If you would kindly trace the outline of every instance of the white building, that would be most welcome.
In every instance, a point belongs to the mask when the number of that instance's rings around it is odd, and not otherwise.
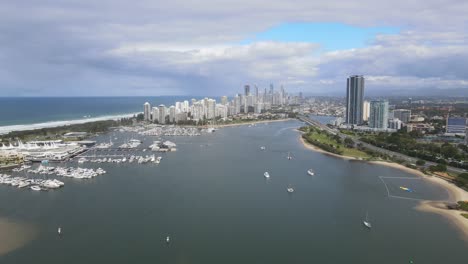
[[[370,114],[370,102],[368,101],[364,101],[363,104],[363,121],[368,121]]]
[[[159,122],[159,109],[156,107],[152,107],[152,122]]]
[[[160,104],[158,108],[159,108],[159,115],[158,122],[161,124],[165,124],[166,118],[165,120],[166,114],[166,108],[164,104]]]
[[[174,105],[173,105],[169,107],[169,122],[171,123],[175,122],[176,114],[176,109]]]
[[[146,121],[150,121],[151,119],[151,106],[149,102],[145,102],[147,103],[144,103],[144,120]]]

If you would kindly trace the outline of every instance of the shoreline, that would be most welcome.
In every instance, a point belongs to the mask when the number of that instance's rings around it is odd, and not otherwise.
[[[4,126],[0,126],[0,135],[8,134],[8,133],[17,131],[21,131],[36,130],[46,128],[51,128],[72,125],[79,124],[83,124],[93,122],[111,120],[117,120],[123,118],[129,118],[140,113],[130,113],[128,114],[108,115],[96,117],[77,119],[58,121],[50,121],[38,123],[28,124],[8,125]]]
[[[247,125],[260,124],[277,122],[281,122],[293,120],[292,118],[287,118],[283,119],[266,120],[252,121],[241,123],[225,124],[217,125],[215,126],[221,128],[223,127],[227,127],[238,126]]]
[[[305,148],[317,152],[338,158],[351,161],[361,161],[370,164],[381,165],[401,170],[420,177],[442,187],[443,189],[447,191],[449,196],[446,200],[434,201],[428,200],[422,201],[414,208],[419,211],[423,212],[434,213],[442,216],[460,230],[463,238],[468,243],[468,220],[460,214],[465,211],[457,210],[451,210],[446,207],[447,203],[455,203],[459,201],[468,201],[468,192],[445,180],[434,176],[428,176],[418,170],[409,168],[400,164],[383,161],[372,161],[362,160],[354,157],[344,156],[328,152],[317,147],[305,141],[302,137],[302,132],[300,133],[299,140]]]

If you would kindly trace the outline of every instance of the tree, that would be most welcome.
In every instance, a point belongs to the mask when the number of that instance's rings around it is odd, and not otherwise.
[[[468,180],[468,173],[462,173],[457,176],[460,178],[462,178]]]
[[[344,144],[345,143],[347,147],[353,148],[354,146],[354,142],[350,137],[346,137],[344,140]]]
[[[447,166],[444,164],[438,164],[434,166],[430,166],[429,169],[430,171],[435,172],[446,172],[447,170]]]
[[[416,163],[416,165],[421,166],[425,165],[425,161],[423,160],[417,160]]]

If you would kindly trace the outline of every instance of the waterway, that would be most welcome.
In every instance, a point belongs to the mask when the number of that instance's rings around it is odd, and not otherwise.
[[[411,263],[465,263],[468,246],[457,229],[441,216],[415,210],[418,200],[388,198],[386,185],[392,195],[418,199],[438,200],[448,198],[448,193],[440,187],[410,174],[393,168],[337,158],[308,150],[301,145],[296,127],[302,125],[297,120],[259,125],[223,128],[213,133],[195,137],[163,137],[176,143],[178,151],[164,154],[160,164],[84,164],[80,166],[93,168],[102,167],[108,173],[90,180],[64,179],[65,187],[57,191],[37,192],[20,190],[0,185],[0,216],[11,221],[20,221],[35,227],[35,237],[23,246],[0,257],[0,263],[81,263],[256,263]],[[137,135],[116,133],[98,137],[97,141],[108,141],[111,136],[116,143]],[[370,231],[362,225],[367,211],[373,227]],[[139,138],[144,140],[143,146],[149,146],[156,137]],[[291,194],[286,191],[287,186],[294,186],[295,192]],[[63,236],[57,236],[57,226],[62,226]],[[306,171],[312,167],[316,176],[309,176]],[[272,178],[266,180],[262,174],[267,170]],[[405,192],[400,186],[411,188],[414,192]],[[165,236],[171,236],[171,242],[166,245]],[[293,158],[288,160],[288,151]],[[263,152],[259,146],[266,146]]]

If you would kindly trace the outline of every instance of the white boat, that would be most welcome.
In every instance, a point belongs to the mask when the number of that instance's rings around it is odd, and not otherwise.
[[[21,188],[29,186],[31,184],[29,182],[21,181],[19,185],[18,184],[18,188]]]
[[[290,160],[292,159],[292,155],[291,157],[290,152],[288,152],[288,154],[287,159]]]
[[[170,237],[168,235],[166,238],[166,243],[170,243]]]
[[[264,150],[267,148],[265,146],[260,146],[262,147],[259,149]]]
[[[41,188],[39,186],[35,185],[33,186],[31,186],[30,189],[36,191],[41,191]]]
[[[293,193],[294,192],[294,188],[290,186],[287,188],[287,192],[289,193]]]
[[[269,177],[270,179],[270,176],[268,172],[264,172],[264,177],[268,179]]]
[[[161,161],[162,157],[160,156],[158,156],[155,161],[156,164],[159,164]]]
[[[61,235],[62,231],[60,226],[58,229],[58,234]]]
[[[310,168],[307,172],[309,175],[314,176],[314,171],[311,169]]]
[[[366,211],[366,218],[363,222],[364,226],[370,229],[372,227],[370,222],[368,220],[368,214]]]

